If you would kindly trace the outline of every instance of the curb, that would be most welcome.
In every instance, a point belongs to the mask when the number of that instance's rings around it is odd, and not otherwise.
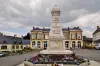
[[[100,66],[100,63],[96,61],[92,60],[91,59],[90,64],[89,66]]]
[[[89,66],[100,66],[100,63],[93,60],[92,61],[91,59],[90,64]],[[23,63],[25,62],[22,63],[16,66],[24,66],[24,64]]]

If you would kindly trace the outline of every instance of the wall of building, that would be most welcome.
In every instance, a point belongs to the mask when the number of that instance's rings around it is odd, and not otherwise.
[[[29,47],[29,44],[0,44],[0,50],[2,52],[2,51],[10,51],[11,53],[12,51],[18,51],[18,50],[22,50],[24,47]],[[1,49],[1,46],[7,46],[7,49]],[[14,46],[15,48],[12,48]],[[18,48],[16,48],[18,46]],[[21,47],[21,46],[23,46]],[[23,47],[23,48],[22,47]]]
[[[11,51],[11,49],[12,45],[10,44],[0,44],[0,51]],[[7,49],[1,49],[2,46],[7,46]]]
[[[95,41],[99,39],[100,39],[100,32],[96,32],[98,33],[93,34],[93,41]]]
[[[35,30],[31,32],[30,46],[31,48],[35,49],[44,49],[44,41],[47,41],[47,45],[48,43],[48,42],[49,31],[46,31],[42,32],[42,30]],[[69,46],[67,48],[68,50],[71,46],[72,48],[72,42],[75,41],[75,48],[78,48],[78,41],[82,42],[81,43],[81,48],[83,46],[83,42],[82,31],[77,30],[73,30],[69,31],[66,30],[64,31],[63,32],[65,39],[63,42],[65,45],[65,41],[69,41]],[[39,48],[37,46],[37,42],[40,41],[41,45],[41,47]],[[35,44],[33,47],[32,43],[34,40]],[[39,35],[38,36],[38,34],[39,34]],[[60,42],[59,43],[60,45]]]

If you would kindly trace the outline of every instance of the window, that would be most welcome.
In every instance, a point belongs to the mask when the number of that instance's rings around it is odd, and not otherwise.
[[[81,43],[82,42],[78,41],[78,48],[81,48]]]
[[[69,37],[69,33],[64,33],[65,39],[67,39],[68,41]]]
[[[7,49],[7,46],[1,46],[1,49]]]
[[[12,49],[15,49],[15,46],[12,46]]]
[[[19,49],[19,46],[17,44],[16,49]]]
[[[81,39],[81,33],[77,33],[77,39]]]
[[[21,49],[23,49],[23,45],[21,45]]]
[[[40,48],[41,46],[41,42],[39,40],[37,43],[37,48]]]
[[[65,47],[68,48],[69,48],[69,41],[65,41]]]
[[[7,44],[7,41],[5,40],[4,39],[3,44]]]
[[[50,65],[53,66],[59,66],[61,65],[55,64]]]
[[[19,44],[23,44],[22,41],[19,41]]]
[[[44,49],[48,48],[47,47],[47,41],[44,41]]]
[[[31,35],[32,39],[36,39],[36,34],[34,33]]]
[[[43,37],[42,33],[38,33],[37,35],[37,39],[43,39]]]
[[[16,41],[15,39],[14,44],[17,44],[17,40]]]
[[[72,33],[72,39],[75,39],[75,33]]]
[[[36,44],[35,41],[33,41],[32,44],[33,48]]]
[[[72,48],[76,48],[75,47],[76,42],[74,40],[72,43]]]
[[[45,39],[48,39],[49,34],[45,34]]]

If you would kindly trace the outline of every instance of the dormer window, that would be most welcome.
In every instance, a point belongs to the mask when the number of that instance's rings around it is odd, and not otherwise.
[[[1,43],[6,44],[7,44],[7,41],[5,40]]]
[[[15,39],[14,44],[17,44],[17,41]]]
[[[23,42],[21,41],[19,41],[19,44],[23,44]]]

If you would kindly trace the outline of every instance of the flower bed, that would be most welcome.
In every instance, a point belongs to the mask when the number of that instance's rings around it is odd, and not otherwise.
[[[62,55],[58,54],[60,55],[50,54],[52,55],[44,54],[38,54],[38,55],[33,57],[27,60],[30,62],[34,64],[52,64],[56,63],[59,64],[80,64],[86,62],[86,59],[85,61],[83,57],[75,56],[75,54],[69,55]]]

